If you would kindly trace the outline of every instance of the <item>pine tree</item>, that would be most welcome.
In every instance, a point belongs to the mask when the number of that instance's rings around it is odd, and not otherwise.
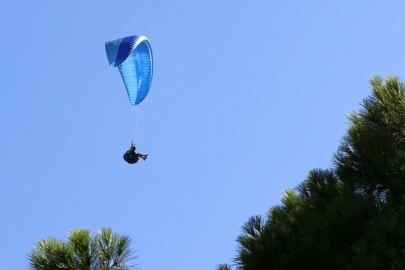
[[[405,93],[404,84],[396,77],[381,78],[377,76],[370,80],[372,93],[369,97],[363,100],[362,109],[349,115],[350,126],[333,158],[334,167],[328,170],[315,169],[309,172],[307,179],[294,189],[288,189],[282,199],[282,204],[270,208],[266,217],[256,216],[250,218],[242,228],[242,233],[237,239],[238,253],[234,263],[238,270],[326,269],[330,270],[339,269],[405,269]]]
[[[93,236],[90,235],[90,231],[83,229],[72,230],[68,235],[68,241],[66,242],[53,238],[48,238],[37,241],[36,245],[28,254],[30,265],[30,269],[38,270],[123,270],[134,269],[134,265],[130,262],[136,258],[130,248],[131,240],[128,236],[122,236],[114,232],[109,228],[101,228],[97,234]]]

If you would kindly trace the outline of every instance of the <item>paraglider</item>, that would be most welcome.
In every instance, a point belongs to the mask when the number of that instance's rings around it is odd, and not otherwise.
[[[146,161],[148,154],[145,155],[138,153],[135,152],[136,148],[132,142],[131,146],[130,150],[129,150],[125,153],[123,157],[125,161],[129,163],[130,164],[134,164],[138,162],[139,158],[141,158]]]
[[[128,96],[131,105],[135,106],[140,104],[146,97],[149,91],[151,85],[153,72],[153,57],[151,47],[149,41],[145,36],[135,35],[114,40],[105,43],[106,52],[109,63],[111,67],[118,67],[124,83]],[[139,160],[139,157],[146,160],[147,155],[137,154],[136,155],[134,146],[132,142],[131,149],[124,154],[124,158],[128,163],[133,164]]]

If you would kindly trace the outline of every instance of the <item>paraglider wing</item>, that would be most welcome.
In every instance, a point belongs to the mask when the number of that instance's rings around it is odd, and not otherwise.
[[[150,44],[147,38],[143,36],[137,35],[118,39],[105,43],[106,51],[108,60],[111,67],[118,67],[124,82],[131,105],[139,105],[145,98],[149,91],[151,85],[153,72],[153,57]]]

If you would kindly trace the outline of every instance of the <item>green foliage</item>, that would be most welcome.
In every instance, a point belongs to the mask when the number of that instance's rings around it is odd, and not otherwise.
[[[389,77],[383,80],[379,77],[371,78],[372,91],[372,95],[363,101],[362,108],[359,113],[353,112],[347,117],[352,123],[337,152],[334,157],[334,161],[338,175],[342,181],[352,185],[357,191],[376,195],[379,201],[390,202],[392,206],[399,205],[403,205],[405,197],[405,183],[403,180],[405,176],[405,105],[404,84],[399,82],[398,77]]]
[[[238,270],[326,269],[330,270],[339,269],[353,270],[364,269],[405,269],[405,110],[405,87],[396,76],[383,79],[377,76],[370,80],[372,88],[371,96],[365,99],[362,104],[362,109],[349,115],[350,126],[333,158],[334,168],[327,170],[317,169],[310,171],[306,180],[293,190],[289,188],[281,199],[282,204],[270,208],[264,220],[260,215],[252,217],[243,225],[241,235],[237,238],[238,254],[234,261]]]
[[[96,235],[91,236],[90,231],[83,229],[76,229],[68,233],[68,240],[66,243],[60,240],[53,238],[42,239],[38,241],[33,249],[28,253],[28,257],[30,264],[30,269],[39,270],[54,270],[58,269],[67,270],[123,270],[132,269],[135,267],[129,263],[136,258],[130,248],[131,241],[128,236],[121,236],[117,233],[113,233],[111,229],[102,227]]]
[[[230,265],[226,264],[219,264],[218,266],[217,264],[216,270],[230,270],[232,269]]]
[[[29,260],[31,269],[51,270],[58,269],[74,269],[74,253],[73,248],[69,245],[57,239],[53,238],[48,238],[37,241],[36,245],[28,255]]]
[[[130,237],[126,236],[121,236],[116,233],[112,233],[112,230],[109,228],[102,228],[99,232],[94,238],[96,248],[99,262],[100,266],[99,270],[121,270],[128,269],[127,264],[130,260],[135,259],[132,252],[129,247],[131,243]]]

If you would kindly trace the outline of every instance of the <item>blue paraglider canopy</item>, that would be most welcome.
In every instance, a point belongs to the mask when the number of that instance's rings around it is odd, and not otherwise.
[[[146,37],[139,35],[135,35],[110,41],[105,43],[105,46],[108,60],[111,67],[118,67],[125,85],[131,105],[139,105],[145,98],[149,91],[151,85],[153,72],[153,57],[150,43]]]

